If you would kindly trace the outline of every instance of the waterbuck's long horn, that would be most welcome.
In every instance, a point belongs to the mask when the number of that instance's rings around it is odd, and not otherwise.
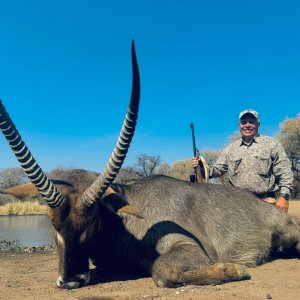
[[[34,184],[40,193],[44,198],[50,207],[54,208],[60,205],[64,199],[63,195],[59,192],[57,188],[45,174],[36,162],[24,142],[2,103],[0,99],[0,128],[2,131],[24,171],[33,184]]]
[[[115,178],[119,171],[124,161],[132,139],[135,129],[138,116],[139,103],[140,97],[140,80],[138,67],[137,60],[135,52],[134,42],[132,42],[132,88],[130,101],[126,116],[115,148],[103,172],[99,176],[93,184],[81,195],[81,200],[85,206],[89,206],[93,204],[102,196],[105,191],[110,185]]]

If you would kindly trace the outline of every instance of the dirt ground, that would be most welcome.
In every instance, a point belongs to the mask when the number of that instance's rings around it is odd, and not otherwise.
[[[58,259],[56,251],[51,250],[34,253],[14,252],[0,252],[0,299],[7,300],[58,299],[79,300],[138,299],[181,299],[185,300],[196,299],[215,300],[222,299],[278,299],[283,300],[294,299],[292,300],[300,299],[300,259],[295,259],[277,260],[255,268],[249,268],[248,270],[252,277],[250,280],[239,282],[228,283],[223,285],[207,286],[186,286],[174,289],[162,288],[157,288],[151,278],[141,278],[132,280],[122,280],[118,279],[110,280],[106,280],[75,290],[65,290],[57,288],[55,284],[57,273],[57,269]],[[300,201],[291,201],[290,206],[290,214],[300,223]]]

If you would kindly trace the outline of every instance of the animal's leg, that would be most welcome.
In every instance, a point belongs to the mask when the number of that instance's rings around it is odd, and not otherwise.
[[[290,218],[286,221],[286,225],[282,231],[276,236],[273,237],[273,244],[275,240],[275,244],[276,246],[275,248],[279,252],[277,253],[280,257],[281,255],[289,257],[296,257],[300,258],[300,228],[298,224],[297,224],[295,220]],[[277,245],[276,243],[277,240]]]
[[[298,232],[298,235],[292,239],[291,240],[293,241],[289,242],[293,245],[285,248],[287,248],[287,252],[288,256],[289,256],[293,258],[300,258],[300,229]]]
[[[296,245],[296,249],[297,255],[300,259],[300,241],[298,241]]]
[[[194,284],[198,285],[215,284],[219,284],[228,282],[246,280],[251,278],[250,274],[241,266],[236,264],[230,263],[216,263],[197,270],[184,272],[182,277],[185,284]]]
[[[299,231],[299,236],[295,244],[295,249],[294,254],[295,252],[295,257],[300,258],[300,233]]]
[[[157,286],[164,287],[174,287],[187,284],[203,285],[212,284],[219,284],[232,281],[236,281],[250,279],[250,275],[240,266],[232,263],[218,263],[212,264],[207,256],[195,245],[188,245],[184,245],[176,246],[166,253],[157,258],[152,268],[152,276]]]

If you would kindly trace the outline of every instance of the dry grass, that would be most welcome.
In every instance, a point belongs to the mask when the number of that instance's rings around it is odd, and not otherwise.
[[[25,215],[42,214],[46,214],[47,209],[48,205],[40,205],[37,200],[33,202],[31,201],[16,201],[14,202],[8,203],[2,206],[0,206],[0,215]]]

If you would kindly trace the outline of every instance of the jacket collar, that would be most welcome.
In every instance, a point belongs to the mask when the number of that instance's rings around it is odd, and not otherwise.
[[[242,137],[240,140],[240,146],[244,145],[246,146],[250,146],[254,143],[259,143],[259,136],[260,136],[258,132],[251,140],[249,144],[245,142],[244,141]]]

